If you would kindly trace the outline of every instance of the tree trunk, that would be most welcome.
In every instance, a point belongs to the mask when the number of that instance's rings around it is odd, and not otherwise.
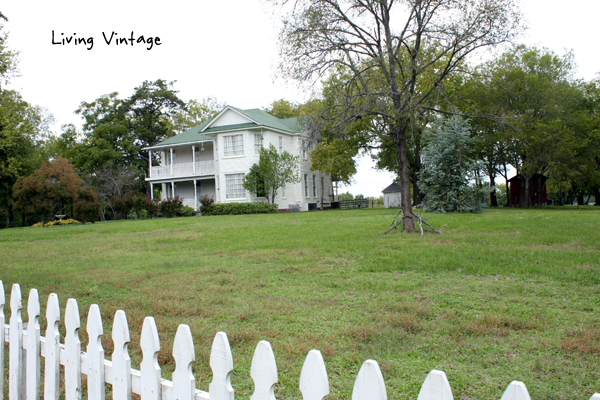
[[[495,181],[495,177],[491,173],[489,177],[490,181],[490,185],[492,189],[490,192],[490,206],[494,207],[498,207],[497,197],[496,196]]]
[[[527,175],[522,174],[521,177],[520,184],[521,187],[519,203],[520,208],[528,208],[529,206],[529,199],[530,181],[530,177]]]
[[[399,172],[401,191],[401,210],[403,215],[402,219],[403,223],[403,232],[407,232],[412,233],[416,232],[414,222],[411,203],[410,200],[410,172],[408,166],[407,148],[406,137],[407,124],[406,121],[399,126],[397,126],[393,129],[397,152],[399,165]]]
[[[578,205],[584,205],[584,195],[583,191],[579,191],[577,197],[577,201]]]
[[[594,188],[595,206],[600,206],[600,187],[598,186]]]

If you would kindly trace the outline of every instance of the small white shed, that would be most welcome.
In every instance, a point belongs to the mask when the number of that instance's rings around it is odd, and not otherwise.
[[[395,208],[400,207],[401,201],[401,188],[398,183],[394,182],[382,191],[383,195],[384,208]]]

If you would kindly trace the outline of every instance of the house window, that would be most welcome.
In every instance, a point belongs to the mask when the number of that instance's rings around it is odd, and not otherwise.
[[[243,189],[243,185],[244,173],[240,174],[233,174],[225,175],[226,181],[226,199],[239,199],[246,198],[246,192],[244,188]]]
[[[282,154],[283,152],[283,140],[282,136],[279,136],[279,154]]]
[[[244,154],[243,141],[243,134],[235,135],[224,136],[224,157],[243,155]]]
[[[304,174],[304,189],[305,197],[307,197],[309,196],[308,189],[308,175],[306,174]]]
[[[263,145],[263,138],[262,134],[254,134],[254,154],[260,154],[260,150],[262,149]]]
[[[313,186],[312,184],[313,190],[313,197],[317,198],[317,192],[316,175],[314,175],[312,176],[313,180]]]
[[[302,158],[306,160],[307,158],[306,143],[306,139],[302,139]]]

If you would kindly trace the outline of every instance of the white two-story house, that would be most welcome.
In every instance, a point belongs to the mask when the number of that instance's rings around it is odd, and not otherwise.
[[[159,186],[161,200],[178,196],[183,199],[184,204],[198,210],[200,197],[206,195],[215,199],[215,203],[267,201],[266,197],[258,197],[244,189],[242,183],[245,175],[253,164],[258,163],[260,149],[265,146],[273,145],[280,152],[286,151],[299,157],[298,171],[302,182],[295,184],[288,184],[278,191],[275,201],[281,209],[289,209],[290,205],[298,205],[304,210],[314,207],[329,206],[333,196],[331,175],[311,170],[310,152],[306,145],[306,136],[298,118],[279,119],[259,109],[242,110],[228,105],[222,112],[210,120],[162,142],[155,146],[145,148],[150,154],[149,176],[145,179],[152,188]],[[152,160],[158,153],[161,165],[154,165]]]

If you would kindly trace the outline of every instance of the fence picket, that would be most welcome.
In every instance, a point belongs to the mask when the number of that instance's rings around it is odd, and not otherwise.
[[[352,395],[352,400],[387,400],[387,394],[383,377],[377,362],[373,360],[366,360],[361,367],[355,382]]]
[[[524,383],[519,381],[512,381],[508,386],[500,400],[531,400],[527,389]]]
[[[274,387],[278,380],[277,366],[272,348],[269,342],[264,340],[259,342],[253,356],[251,367],[251,376],[254,382],[255,389],[253,394],[251,396],[250,400],[275,400]]]
[[[130,337],[126,315],[123,310],[118,310],[115,315],[112,331],[112,337],[114,345],[114,350],[112,356],[113,378],[113,397],[122,400],[131,400],[132,381],[131,374],[131,360],[128,353],[128,345],[130,341]]]
[[[158,361],[158,353],[160,349],[160,343],[156,325],[153,317],[146,317],[144,320],[140,341],[143,355],[143,359],[140,366],[141,378],[141,400],[160,400],[162,395],[161,384],[161,370]]]
[[[4,359],[5,337],[5,313],[4,315],[5,295],[3,283],[0,279],[0,342],[0,371],[3,371],[2,376],[0,380],[0,400],[4,400]]]
[[[301,371],[299,388],[303,395],[303,400],[321,400],[329,394],[329,386],[327,374],[324,361],[321,352],[313,349],[308,354]]]
[[[24,399],[24,366],[22,338],[23,322],[21,317],[22,305],[21,291],[19,284],[13,284],[11,294],[10,304],[11,308],[11,312],[9,334],[10,343],[9,344],[9,396],[10,400],[19,400]]]
[[[233,358],[227,336],[224,332],[218,332],[214,339],[211,351],[210,360],[210,365],[213,372],[213,379],[209,386],[210,400],[234,400],[234,390],[231,384],[231,374],[233,370]]]
[[[103,334],[102,321],[100,311],[98,305],[92,304],[89,311],[87,323],[87,330],[89,338],[89,343],[87,347],[87,353],[88,371],[87,375],[88,395],[89,400],[105,400],[104,353],[101,342],[101,338]]]
[[[453,396],[451,388],[444,372],[437,370],[432,370],[427,376],[422,386],[417,400],[453,400]]]
[[[65,344],[65,400],[77,400],[81,399],[81,344],[79,339],[80,319],[77,302],[75,299],[69,298],[67,304],[65,314],[65,325],[66,329]]]
[[[195,398],[195,379],[192,372],[192,362],[195,361],[195,351],[191,331],[188,325],[182,324],[178,327],[175,337],[173,348],[173,356],[175,360],[176,367],[172,376],[174,399],[181,400],[191,400]]]
[[[32,288],[28,298],[28,322],[27,327],[26,360],[26,396],[27,400],[38,400],[40,396],[40,327],[39,323],[40,311],[39,295],[37,290]]]
[[[48,299],[46,314],[47,328],[45,334],[45,369],[44,400],[54,400],[59,398],[60,389],[59,385],[60,363],[60,335],[59,330],[60,314],[60,310],[58,298],[57,294],[51,293]]]

